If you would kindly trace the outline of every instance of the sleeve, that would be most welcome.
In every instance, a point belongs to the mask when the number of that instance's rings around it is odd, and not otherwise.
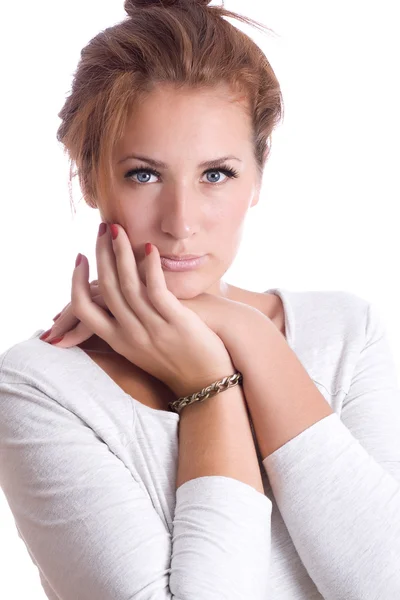
[[[325,600],[375,600],[379,598],[400,598],[400,395],[395,364],[384,327],[375,308],[368,303],[366,318],[366,337],[355,366],[350,387],[344,399],[341,417],[334,413],[317,422],[263,460],[278,506],[297,551],[310,576]]]
[[[268,499],[250,486],[233,479],[221,477],[204,477],[186,482],[176,491],[176,503],[172,537],[154,508],[150,499],[125,465],[81,418],[31,384],[0,382],[0,483],[14,518],[18,532],[39,571],[43,589],[51,600],[168,600],[212,600],[224,597],[245,600],[249,589],[256,600],[265,600],[270,546],[270,520],[272,505]]]

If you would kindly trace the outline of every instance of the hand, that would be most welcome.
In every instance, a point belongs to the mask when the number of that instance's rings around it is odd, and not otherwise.
[[[238,303],[219,296],[204,293],[195,298],[187,300],[181,300],[179,301],[198,314],[207,325],[221,338],[224,331],[224,324],[235,322],[236,317],[240,319],[239,315],[233,314],[234,304],[238,307],[246,307],[242,303]],[[62,343],[59,347],[67,348],[75,346],[80,344],[93,336],[94,332],[86,325],[75,316],[72,309],[71,301],[53,318],[54,324],[50,330],[48,330],[49,334],[45,341],[47,342],[59,337],[63,337]],[[89,285],[89,291],[92,301],[104,309],[112,318],[113,315],[107,306],[101,294],[98,280],[92,280]]]
[[[207,324],[212,324],[218,330],[215,314],[209,307],[216,302],[220,304],[221,298],[208,294],[202,294],[191,300],[178,300],[167,288],[157,248],[153,245],[151,254],[144,259],[146,284],[142,283],[139,276],[136,261],[128,238],[123,228],[117,225],[118,237],[112,241],[109,233],[97,238],[96,255],[99,276],[98,287],[109,311],[93,301],[88,280],[89,269],[86,257],[82,257],[82,262],[74,271],[70,307],[74,316],[87,328],[87,333],[94,333],[104,340],[119,354],[166,384],[178,395],[186,395],[234,371],[233,364],[221,338]],[[57,335],[64,319],[60,317],[54,325],[52,335],[48,340]],[[60,342],[59,347],[68,347],[68,340],[64,339]]]
[[[50,334],[46,339],[47,342],[58,337],[63,337],[62,343],[62,347],[66,348],[79,345],[94,335],[90,328],[79,320],[73,313],[70,301],[53,319],[55,325],[49,330]],[[109,315],[113,317],[111,312],[106,305],[100,292],[98,280],[92,280],[89,285],[89,291],[92,301],[106,310]]]
[[[256,332],[261,325],[266,320],[276,327],[272,321],[262,312],[251,306],[219,296],[204,293],[195,298],[188,300],[179,300],[199,315],[202,319],[222,340],[236,368],[240,370],[238,364],[244,349],[243,341],[252,336],[252,327],[256,327]],[[56,324],[51,328],[51,332],[46,341],[48,342],[58,337],[63,337],[61,347],[66,348],[79,345],[93,336],[94,332],[74,315],[71,304],[69,302],[53,320]],[[100,292],[98,280],[92,280],[89,285],[89,289],[92,301],[106,310],[109,315],[113,317]]]

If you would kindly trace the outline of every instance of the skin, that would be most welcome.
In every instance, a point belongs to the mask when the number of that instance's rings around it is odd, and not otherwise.
[[[256,166],[251,138],[251,122],[246,110],[246,99],[236,96],[224,85],[208,90],[177,89],[167,83],[156,87],[147,98],[130,113],[123,136],[116,146],[113,158],[113,187],[109,202],[114,207],[115,221],[123,226],[130,240],[142,282],[145,283],[144,256],[145,243],[149,241],[156,245],[161,254],[208,254],[206,264],[192,271],[180,272],[164,271],[167,287],[178,299],[189,299],[205,292],[254,306],[275,320],[278,316],[280,300],[275,295],[252,292],[229,284],[221,279],[232,263],[238,251],[248,210],[258,203],[261,183]],[[241,160],[228,159],[207,172],[208,167],[200,167],[198,163],[232,154]],[[167,163],[167,168],[154,167],[146,162],[131,158],[121,162],[129,154],[149,157]],[[143,166],[159,171],[160,177],[144,171],[126,177],[128,171]],[[218,169],[223,163],[238,172],[238,178],[231,178]],[[102,348],[106,342],[94,336],[88,342],[87,348]],[[100,207],[101,218],[105,220]]]

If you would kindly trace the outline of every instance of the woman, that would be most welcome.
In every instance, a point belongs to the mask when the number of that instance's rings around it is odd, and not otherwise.
[[[248,209],[257,204],[272,131],[283,113],[279,84],[261,49],[222,17],[236,15],[201,1],[126,2],[128,19],[96,36],[83,51],[70,94],[62,110],[59,136],[76,168],[86,203],[99,210],[102,219],[96,244],[99,282],[88,283],[89,267],[86,257],[79,256],[73,275],[71,300],[49,333],[40,331],[3,353],[0,364],[1,485],[14,516],[18,532],[38,569],[47,598],[67,600],[184,599],[234,598],[258,600],[301,599],[394,598],[400,590],[398,559],[400,552],[400,395],[393,361],[383,327],[371,304],[349,292],[288,292],[274,288],[260,294],[221,281],[237,250]],[[198,262],[170,260],[166,255],[200,254]]]

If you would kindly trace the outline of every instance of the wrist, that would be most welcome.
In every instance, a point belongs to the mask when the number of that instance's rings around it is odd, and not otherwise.
[[[257,309],[248,305],[240,304],[232,311],[231,318],[224,321],[218,334],[222,340],[230,356],[235,369],[241,372],[244,376],[252,362],[256,357],[260,357],[265,351],[266,346],[273,346],[276,342],[277,337],[282,338],[282,334],[276,327],[274,323],[263,313]]]
[[[234,374],[236,370],[227,353],[227,361],[211,368],[209,372],[189,381],[173,383],[168,386],[176,396],[176,399],[194,394],[227,376]]]
[[[176,400],[169,402],[169,410],[180,413],[188,407],[194,404],[201,404],[211,398],[229,389],[238,385],[242,385],[242,374],[234,369],[226,369],[225,374],[216,378],[211,376],[209,379],[210,383],[199,383],[196,390],[188,393],[182,393]]]

